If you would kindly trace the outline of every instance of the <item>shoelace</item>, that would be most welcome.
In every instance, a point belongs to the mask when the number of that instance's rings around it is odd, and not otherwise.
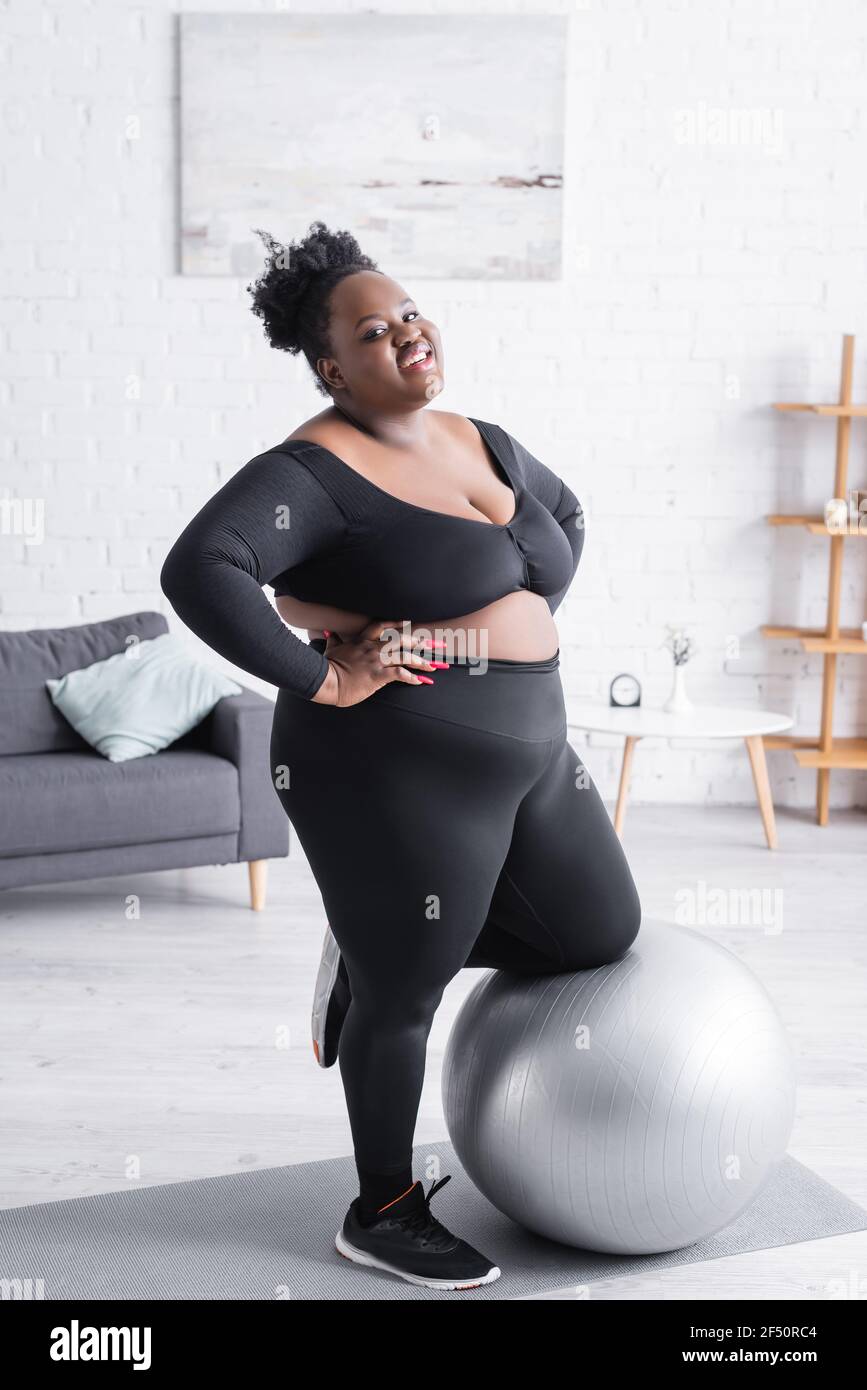
[[[455,1240],[453,1236],[430,1212],[430,1203],[432,1198],[450,1179],[451,1175],[447,1175],[432,1185],[424,1200],[424,1205],[400,1222],[406,1229],[423,1236],[420,1242],[422,1248],[442,1246]]]

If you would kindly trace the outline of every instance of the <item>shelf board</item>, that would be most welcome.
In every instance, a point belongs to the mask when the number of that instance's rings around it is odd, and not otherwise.
[[[823,517],[809,514],[768,514],[765,519],[768,524],[774,526],[783,526],[804,527],[813,534],[825,535],[831,538],[837,537],[867,539],[867,526],[840,531],[836,531],[829,528]]]
[[[860,627],[841,627],[836,637],[829,637],[823,627],[779,627],[772,623],[763,623],[759,629],[761,635],[782,641],[794,639],[799,642],[805,652],[848,652],[861,657],[867,652],[867,643],[861,635]]]
[[[786,412],[803,412],[832,417],[867,417],[867,405],[858,405],[795,403],[782,402],[773,404],[775,409]]]
[[[824,751],[817,747],[799,750],[795,749],[795,756],[799,764],[804,767],[858,770],[867,770],[867,738],[839,738],[834,740],[830,750]]]
[[[782,750],[792,752],[800,765],[816,769],[827,768],[842,770],[867,770],[867,738],[836,738],[830,750],[822,751],[818,737],[811,738],[788,734],[764,735],[763,742],[766,751]]]
[[[828,653],[858,655],[867,655],[867,644],[861,635],[861,631],[857,630],[845,636],[842,632],[837,638],[830,638],[823,636],[801,638],[801,645],[804,651],[811,653]]]
[[[825,637],[825,629],[807,628],[796,626],[786,626],[765,624],[760,627],[760,632],[763,637],[774,639],[780,639],[810,637]],[[846,630],[847,634],[851,630]]]
[[[848,528],[843,531],[831,530],[823,519],[817,518],[807,523],[807,530],[814,534],[823,534],[832,538],[841,537],[845,539],[867,539],[867,526],[853,530]]]
[[[763,637],[775,640],[797,640],[804,651],[812,653],[830,653],[867,655],[867,643],[863,639],[860,628],[842,628],[836,638],[829,638],[822,629],[796,627],[792,626],[762,625],[759,630]]]

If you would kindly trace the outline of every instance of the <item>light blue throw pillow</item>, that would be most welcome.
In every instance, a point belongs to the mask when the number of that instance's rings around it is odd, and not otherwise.
[[[158,752],[197,725],[223,697],[241,693],[242,686],[203,665],[190,655],[184,640],[168,633],[130,645],[124,652],[46,682],[52,701],[75,730],[94,748],[114,763]]]

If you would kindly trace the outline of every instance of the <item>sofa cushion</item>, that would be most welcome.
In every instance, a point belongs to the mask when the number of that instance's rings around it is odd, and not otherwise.
[[[85,750],[89,747],[52,703],[45,682],[123,651],[131,642],[155,638],[169,630],[165,617],[157,612],[144,611],[99,622],[61,628],[0,631],[0,755],[37,753],[71,749]]]
[[[87,742],[110,761],[120,762],[161,751],[198,725],[222,698],[241,694],[241,686],[193,657],[185,641],[167,632],[154,639],[135,643],[131,651],[119,653],[46,683],[55,706]]]
[[[49,754],[25,754],[0,757],[0,858],[236,833],[240,827],[240,806],[237,768],[227,760],[202,750],[171,749],[115,764],[90,749]]]

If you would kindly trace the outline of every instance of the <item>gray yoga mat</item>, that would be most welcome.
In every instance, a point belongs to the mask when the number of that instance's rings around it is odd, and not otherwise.
[[[44,1280],[44,1299],[340,1300],[509,1299],[751,1251],[867,1229],[867,1212],[788,1155],[771,1173],[751,1205],[729,1228],[686,1249],[667,1254],[626,1257],[589,1253],[536,1237],[499,1213],[468,1180],[449,1142],[416,1147],[414,1172],[420,1176],[433,1155],[452,1179],[433,1200],[432,1210],[450,1227],[498,1263],[503,1276],[492,1285],[461,1293],[417,1288],[394,1276],[347,1262],[334,1249],[334,1236],[357,1189],[354,1161],[347,1157],[0,1210],[0,1279]]]

